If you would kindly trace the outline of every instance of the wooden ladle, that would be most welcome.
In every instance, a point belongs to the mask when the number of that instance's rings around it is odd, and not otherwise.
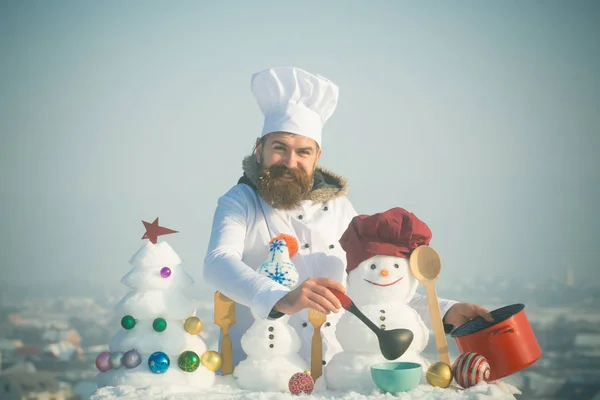
[[[428,301],[428,304],[439,360],[451,366],[446,338],[445,335],[443,325],[437,294],[435,288],[435,283],[441,271],[441,260],[439,255],[432,247],[425,245],[421,245],[414,250],[411,255],[409,261],[410,269],[415,278],[421,282],[425,288]]]

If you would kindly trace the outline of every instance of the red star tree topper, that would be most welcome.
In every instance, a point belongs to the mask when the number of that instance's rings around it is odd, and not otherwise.
[[[175,233],[179,232],[174,230],[159,226],[158,221],[158,217],[151,223],[142,220],[143,224],[146,229],[146,231],[142,238],[143,239],[149,239],[151,243],[156,244],[158,236]]]

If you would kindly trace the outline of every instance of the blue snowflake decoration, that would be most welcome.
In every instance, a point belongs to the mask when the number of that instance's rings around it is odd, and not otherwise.
[[[289,261],[289,256],[287,244],[284,240],[274,240],[269,247],[269,257],[267,261],[261,265],[258,271],[262,275],[266,276],[276,282],[290,288],[296,285],[299,280],[299,276],[294,264]]]
[[[271,257],[271,261],[274,261],[275,258],[278,253],[283,254],[283,253],[288,251],[287,248],[285,241],[281,240],[276,240],[271,243],[269,250]]]
[[[267,262],[262,264],[258,272],[263,275],[287,287],[292,287],[296,285],[299,280],[299,276],[295,267],[292,263],[286,262]]]

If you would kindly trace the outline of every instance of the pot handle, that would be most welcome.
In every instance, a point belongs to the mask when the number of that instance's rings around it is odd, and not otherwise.
[[[515,331],[513,327],[514,326],[505,326],[492,331],[489,335],[489,341],[491,342],[496,336],[504,334],[511,333]]]

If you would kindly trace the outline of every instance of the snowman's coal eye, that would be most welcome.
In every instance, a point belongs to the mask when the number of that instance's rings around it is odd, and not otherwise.
[[[396,268],[399,268],[399,265],[398,264],[394,264],[395,269]]]
[[[370,269],[376,269],[376,265],[374,264],[373,263],[370,267],[372,268]]]

